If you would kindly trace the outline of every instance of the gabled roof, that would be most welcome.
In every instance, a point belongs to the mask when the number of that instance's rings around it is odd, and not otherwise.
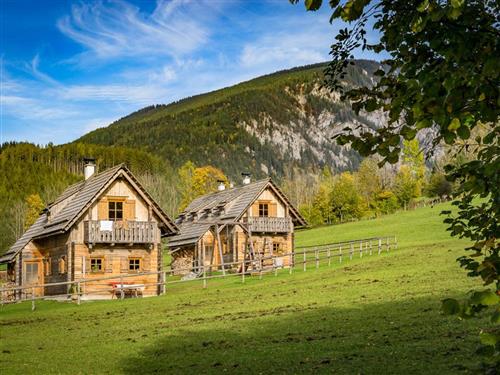
[[[238,221],[246,211],[260,195],[263,191],[269,188],[286,204],[288,205],[292,219],[296,225],[307,225],[306,221],[290,202],[284,194],[274,183],[269,177],[249,184],[201,196],[192,201],[181,215],[177,218],[176,223],[180,230],[178,234],[169,240],[169,246],[172,251],[177,247],[196,243],[215,223]],[[217,210],[220,207],[221,213],[215,216],[205,217],[205,212]],[[190,215],[196,218],[187,220],[185,218]]]
[[[151,202],[153,207],[153,211],[157,214],[161,221],[160,226],[164,235],[172,235],[178,231],[176,226],[147,192],[123,163],[100,173],[95,174],[86,180],[82,181],[70,186],[52,203],[45,209],[37,220],[15,243],[0,259],[0,263],[11,261],[31,240],[67,232],[85,213],[100,195],[119,177],[125,178],[134,187],[144,200]],[[63,207],[56,211],[54,209],[58,204]],[[52,215],[51,210],[55,211]],[[47,218],[51,215],[50,220]]]

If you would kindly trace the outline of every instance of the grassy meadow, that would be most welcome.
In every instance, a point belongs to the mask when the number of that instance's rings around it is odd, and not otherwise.
[[[440,314],[440,299],[451,296],[460,297],[471,288],[480,286],[479,282],[466,277],[455,261],[462,253],[466,242],[450,238],[438,213],[447,206],[440,205],[371,220],[301,231],[296,234],[296,245],[309,245],[375,236],[397,235],[399,246],[398,250],[337,263],[329,267],[324,261],[316,271],[312,262],[305,273],[299,267],[290,275],[286,269],[275,275],[247,278],[244,285],[238,277],[208,281],[208,289],[203,289],[199,281],[169,286],[167,295],[153,298],[90,302],[81,305],[44,301],[32,312],[30,302],[6,306],[0,311],[0,374],[59,373],[72,374],[215,373],[223,372],[238,373],[441,374],[471,373],[477,365],[477,357],[473,356],[480,327],[489,324],[484,320],[462,321]]]

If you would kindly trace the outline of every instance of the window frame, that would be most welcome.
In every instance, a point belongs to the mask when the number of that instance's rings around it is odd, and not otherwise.
[[[125,207],[125,199],[108,198],[107,204],[108,220],[113,221],[123,221],[124,219]],[[117,212],[121,212],[121,217],[117,217]],[[117,206],[119,204],[121,205],[121,209],[118,209]],[[114,206],[114,208],[111,208],[112,203]]]
[[[261,217],[269,217],[269,210],[270,204],[267,202],[259,202],[258,205],[258,216]]]
[[[89,272],[94,274],[103,273],[104,273],[105,269],[104,261],[104,257],[102,256],[91,256],[89,260]],[[100,269],[96,269],[96,270],[93,268],[92,263],[94,261],[100,261]]]
[[[128,272],[131,273],[136,273],[141,272],[142,268],[142,258],[140,257],[129,257],[128,260]],[[136,265],[138,268],[131,269],[131,261],[136,262],[137,260],[138,264]]]

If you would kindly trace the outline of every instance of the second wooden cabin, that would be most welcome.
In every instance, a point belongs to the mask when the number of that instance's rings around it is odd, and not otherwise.
[[[291,260],[290,256],[279,256],[291,252],[294,247],[294,228],[308,224],[281,190],[269,178],[250,183],[249,176],[245,176],[243,185],[228,189],[221,184],[218,192],[196,198],[177,219],[176,223],[180,230],[178,234],[170,239],[169,247],[172,258],[171,266],[174,273],[184,275],[192,272],[199,273],[203,263],[209,270],[221,268],[223,264],[225,269],[231,268],[231,264],[240,262],[244,259],[258,259],[275,256],[274,267],[287,267]],[[266,267],[266,260],[261,266]]]

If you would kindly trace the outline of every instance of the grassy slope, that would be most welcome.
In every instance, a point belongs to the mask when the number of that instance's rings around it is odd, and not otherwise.
[[[472,367],[475,360],[471,354],[476,345],[476,335],[482,322],[475,320],[464,322],[439,314],[440,300],[446,296],[459,295],[478,284],[465,277],[454,261],[462,252],[464,242],[448,238],[438,214],[442,206],[388,216],[381,219],[323,228],[297,233],[297,244],[306,244],[395,233],[399,240],[399,250],[359,259],[329,268],[323,264],[318,271],[311,267],[305,272],[297,270],[291,275],[284,271],[276,277],[252,278],[244,285],[236,278],[209,282],[209,289],[203,290],[199,282],[169,287],[169,295],[152,299],[88,303],[81,306],[47,302],[40,303],[33,313],[28,303],[5,307],[0,314],[0,368],[3,373],[101,373],[192,372],[295,373],[329,372],[342,373],[458,373]]]

